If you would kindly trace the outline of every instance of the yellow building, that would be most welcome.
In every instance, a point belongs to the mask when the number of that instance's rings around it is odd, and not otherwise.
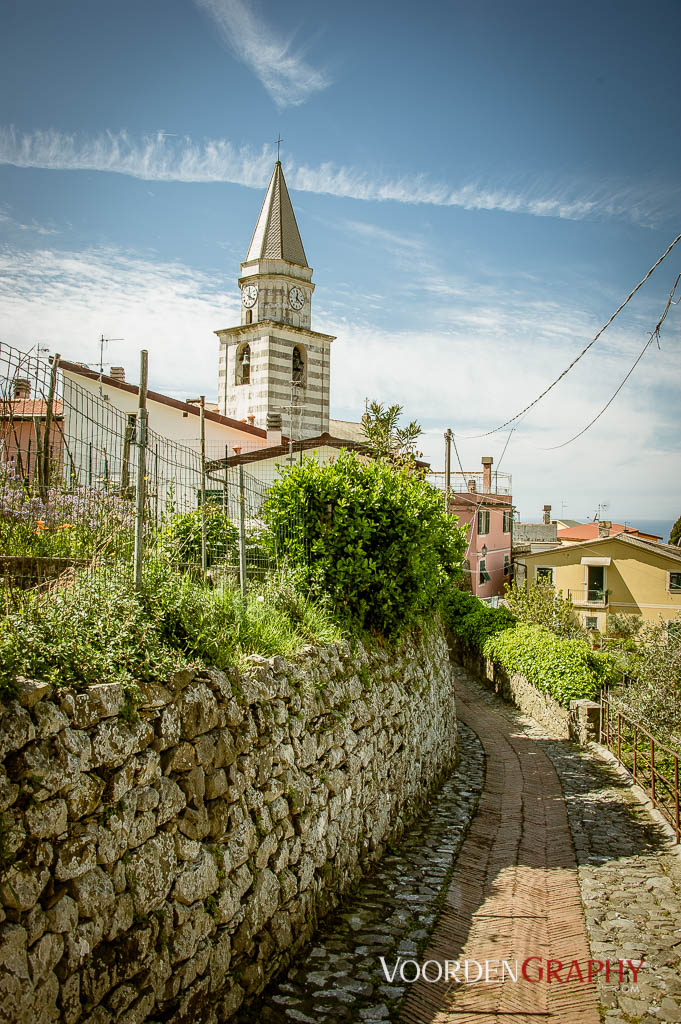
[[[616,535],[529,554],[520,554],[514,561],[516,580],[532,583],[548,581],[571,600],[584,626],[605,632],[609,613],[638,615],[647,620],[671,619],[681,615],[681,547],[649,541],[622,533]]]

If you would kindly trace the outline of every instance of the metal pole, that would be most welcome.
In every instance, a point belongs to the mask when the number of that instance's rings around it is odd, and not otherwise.
[[[205,581],[207,570],[207,535],[206,512],[206,456],[205,433],[205,395],[200,395],[200,433],[201,455],[201,505],[202,509],[201,522],[201,560],[202,574]]]
[[[242,598],[245,599],[247,590],[246,559],[245,540],[245,498],[244,475],[243,465],[240,463],[238,468],[239,480],[239,554],[240,586]]]
[[[42,486],[44,489],[43,500],[46,501],[50,480],[51,432],[53,416],[53,407],[60,357],[58,353],[54,356],[51,370],[46,411],[43,456],[42,481]]]
[[[142,350],[140,354],[140,373],[139,396],[137,419],[137,442],[138,452],[136,486],[135,528],[134,547],[134,574],[133,578],[135,589],[141,589],[142,581],[142,567],[144,548],[144,525],[147,424],[148,415],[147,408],[148,350]]]
[[[451,486],[451,443],[452,433],[449,427],[444,434],[445,442],[445,506],[447,511],[449,511],[449,501]]]

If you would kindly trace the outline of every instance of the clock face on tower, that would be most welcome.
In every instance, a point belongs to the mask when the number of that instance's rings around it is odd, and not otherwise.
[[[293,286],[289,291],[288,300],[289,298],[289,304],[294,311],[298,311],[301,310],[305,302],[305,294],[299,287]]]
[[[249,308],[253,307],[257,299],[258,293],[258,287],[255,285],[246,285],[242,290],[242,300],[244,307]]]

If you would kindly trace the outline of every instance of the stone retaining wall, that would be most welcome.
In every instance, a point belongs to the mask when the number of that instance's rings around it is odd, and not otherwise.
[[[317,921],[401,829],[456,757],[456,717],[447,645],[434,629],[426,637],[408,639],[398,654],[356,646],[309,648],[294,659],[251,657],[246,672],[180,672],[163,684],[145,684],[141,704],[132,720],[122,686],[110,683],[55,695],[45,683],[25,682],[20,697],[5,708],[0,725],[0,974],[0,1021],[137,1024],[152,1017],[179,1024],[226,1021],[309,939]]]
[[[458,662],[497,693],[550,730],[552,735],[561,738],[572,739],[583,745],[598,738],[600,705],[590,700],[571,700],[569,708],[563,706],[547,693],[540,691],[521,674],[510,674],[502,667],[483,655],[479,649],[467,647],[451,634],[450,644],[453,655]]]

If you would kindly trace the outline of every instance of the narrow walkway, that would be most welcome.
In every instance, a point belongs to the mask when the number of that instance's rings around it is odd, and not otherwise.
[[[481,739],[487,758],[486,782],[478,810],[462,848],[440,917],[421,962],[433,961],[428,976],[437,977],[442,964],[442,982],[416,981],[407,997],[399,1019],[402,1024],[486,1024],[511,1018],[516,1023],[542,1020],[548,1023],[601,1024],[595,981],[582,980],[567,966],[576,960],[584,973],[591,955],[583,915],[574,850],[559,779],[548,756],[527,736],[508,729],[506,720],[479,698],[474,689],[460,689],[457,695],[457,714]],[[527,974],[537,980],[525,980],[517,968],[531,957]],[[475,981],[479,969],[473,963],[489,969],[489,980]],[[500,982],[503,961],[511,968],[504,981]],[[466,960],[472,962],[467,982],[463,973]],[[458,961],[460,966],[447,968],[446,961]]]
[[[457,708],[462,724],[461,763],[432,801],[430,809],[320,929],[309,950],[238,1019],[259,1024],[350,1022],[361,1024],[491,1024],[681,1024],[681,858],[617,772],[566,740],[559,740],[455,666]],[[442,983],[413,979],[413,963],[464,961],[521,963],[530,956],[543,961],[543,981],[465,982],[463,973]],[[637,965],[646,958],[637,979],[597,976],[596,983],[581,982],[565,968],[546,982],[546,960],[569,963],[629,959]],[[437,977],[437,964],[427,964],[427,977]],[[409,960],[403,977],[394,966]],[[527,973],[534,977],[539,961],[532,961]]]

